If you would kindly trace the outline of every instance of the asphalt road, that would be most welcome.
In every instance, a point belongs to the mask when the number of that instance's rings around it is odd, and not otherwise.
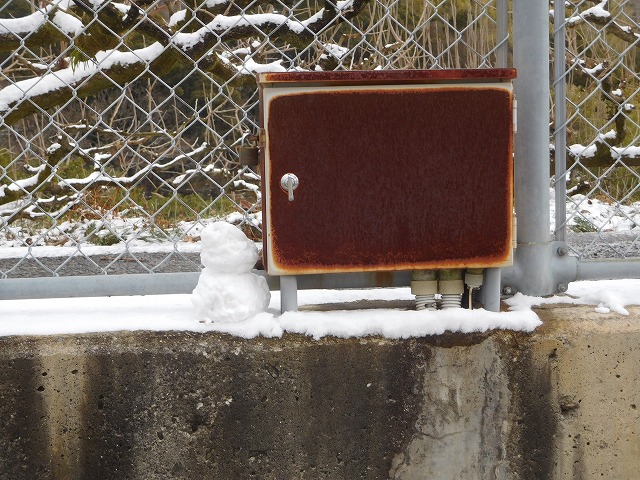
[[[567,241],[568,245],[580,253],[583,259],[594,259],[598,258],[602,259],[611,258],[636,257],[640,257],[640,232],[636,231],[635,233],[611,232],[613,233],[577,233],[569,232],[567,236]]]
[[[134,255],[128,254],[120,256],[114,255],[75,256],[71,258],[51,257],[16,259],[0,259],[0,275],[10,278],[25,278],[53,276],[55,274],[62,276],[96,275],[107,274],[111,275],[148,273],[151,271],[159,273],[188,272],[196,272],[200,270],[200,253],[138,253]]]

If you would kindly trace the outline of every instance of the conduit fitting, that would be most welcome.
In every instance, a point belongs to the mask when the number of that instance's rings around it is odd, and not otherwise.
[[[461,308],[461,301],[464,291],[463,270],[440,270],[439,275],[438,288],[442,298],[441,307],[443,309]]]
[[[435,296],[438,290],[437,274],[435,270],[417,270],[412,272],[411,292],[416,298],[416,310],[437,310],[436,300]]]
[[[474,291],[478,290],[482,286],[483,282],[483,276],[484,270],[479,268],[468,268],[465,273],[464,282],[468,289],[468,307],[471,311],[473,308],[473,297]]]

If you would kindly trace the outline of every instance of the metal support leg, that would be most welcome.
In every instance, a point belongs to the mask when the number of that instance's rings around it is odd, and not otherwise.
[[[486,268],[484,271],[484,279],[483,284],[480,290],[480,300],[486,310],[494,312],[500,312],[501,276],[501,268]]]
[[[281,311],[281,313],[290,312],[294,312],[298,310],[297,291],[297,281],[296,276],[280,276]]]

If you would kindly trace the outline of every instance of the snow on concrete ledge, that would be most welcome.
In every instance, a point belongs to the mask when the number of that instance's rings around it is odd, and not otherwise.
[[[558,295],[544,298],[528,296],[519,293],[505,301],[511,311],[529,310],[536,306],[555,304],[595,305],[597,313],[608,313],[612,311],[622,315],[630,315],[625,306],[640,304],[640,279],[625,279],[623,280],[613,280],[583,281],[571,283],[566,295]]]
[[[567,295],[547,298],[530,297],[519,294],[506,301],[512,311],[496,313],[483,310],[415,311],[403,308],[352,309],[355,302],[405,302],[413,298],[408,288],[397,288],[358,290],[308,290],[299,292],[299,305],[312,309],[278,315],[280,304],[278,292],[274,292],[268,311],[238,323],[205,324],[195,321],[190,295],[180,295],[24,300],[7,300],[0,302],[0,335],[51,335],[117,331],[167,331],[220,332],[244,338],[267,337],[280,337],[286,332],[302,334],[317,339],[327,336],[345,338],[377,335],[392,339],[438,335],[448,331],[466,333],[503,329],[530,332],[542,323],[532,308],[537,305],[564,303],[595,306],[598,312],[628,313],[624,306],[640,303],[640,280],[616,280],[614,281],[576,282],[571,284]],[[327,311],[312,308],[323,305],[345,305],[343,309]]]

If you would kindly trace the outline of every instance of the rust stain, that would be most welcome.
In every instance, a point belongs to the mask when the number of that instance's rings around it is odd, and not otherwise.
[[[497,88],[447,87],[433,89],[344,91],[300,93],[275,97],[268,106],[269,157],[271,174],[267,180],[271,206],[265,213],[271,226],[272,251],[267,253],[282,272],[297,273],[398,270],[502,265],[510,260],[512,236],[512,97],[509,91]],[[292,203],[280,189],[279,180],[286,173],[294,173],[301,180]]]
[[[377,271],[379,272],[375,272],[375,284],[381,287],[393,286],[393,275],[390,271],[383,272]]]
[[[451,69],[429,70],[387,70],[308,72],[260,73],[257,78],[259,84],[278,83],[304,83],[305,85],[316,84],[320,86],[335,85],[391,84],[428,83],[435,83],[457,81],[481,81],[486,80],[494,82],[513,80],[517,75],[516,69],[507,68],[502,69]]]

